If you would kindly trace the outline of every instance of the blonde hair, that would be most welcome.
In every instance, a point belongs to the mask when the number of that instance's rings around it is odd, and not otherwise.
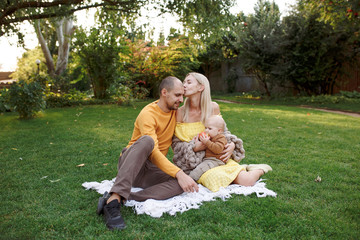
[[[192,73],[187,74],[185,78],[189,76],[193,76],[198,82],[200,84],[204,86],[204,90],[201,93],[200,101],[201,113],[201,121],[204,125],[205,124],[205,120],[213,114],[212,102],[211,97],[210,85],[208,79],[202,74],[194,72],[190,72]],[[190,103],[187,97],[184,102],[184,106],[183,119],[184,122],[187,122],[189,114]]]
[[[219,115],[213,115],[208,118],[207,117],[207,121],[211,121],[211,124],[216,127],[222,130],[223,132],[225,128],[225,122],[223,118]],[[208,123],[209,125],[209,122]]]

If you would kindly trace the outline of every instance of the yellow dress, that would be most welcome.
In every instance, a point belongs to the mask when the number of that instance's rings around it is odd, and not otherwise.
[[[240,165],[230,158],[227,163],[224,165],[213,168],[205,172],[200,178],[198,182],[209,189],[214,192],[218,191],[222,187],[226,187],[232,183],[238,175],[240,171],[246,170],[245,166]],[[177,122],[175,130],[175,136],[181,140],[188,142],[192,140],[197,134],[201,132],[205,129],[204,125],[200,122],[190,123],[181,123]]]

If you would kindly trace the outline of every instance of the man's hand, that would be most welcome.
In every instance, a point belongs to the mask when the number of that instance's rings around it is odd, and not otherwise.
[[[176,177],[179,184],[185,193],[186,192],[194,192],[194,191],[198,192],[199,190],[199,188],[195,181],[189,176],[186,174],[181,170],[178,173],[177,171]]]
[[[229,142],[231,143],[226,144],[224,149],[222,153],[224,154],[221,157],[220,155],[220,160],[224,162],[225,163],[229,160],[232,155],[233,152],[235,148],[235,144],[233,142]]]

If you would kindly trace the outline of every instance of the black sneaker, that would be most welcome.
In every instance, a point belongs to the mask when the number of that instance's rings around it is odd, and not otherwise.
[[[106,224],[107,227],[111,230],[118,229],[116,230],[121,230],[125,228],[126,226],[124,220],[121,215],[120,208],[120,204],[116,199],[112,201],[104,206],[103,211]]]
[[[100,197],[98,203],[96,212],[99,216],[100,215],[103,213],[103,209],[106,204],[107,200],[110,198],[110,194],[106,191],[103,195],[104,196]]]

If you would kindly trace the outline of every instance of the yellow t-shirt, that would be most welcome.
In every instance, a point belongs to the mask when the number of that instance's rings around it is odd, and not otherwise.
[[[141,136],[147,135],[153,138],[155,143],[154,148],[149,158],[152,163],[153,163],[163,171],[169,175],[175,178],[176,173],[181,170],[166,158],[168,150],[171,145],[174,132],[176,124],[176,111],[174,110],[170,111],[169,113],[163,112],[157,104],[158,100],[145,106],[139,114],[135,122],[132,136],[127,148],[137,141]]]
[[[196,135],[205,130],[205,127],[202,122],[186,123],[177,122],[176,124],[175,133],[174,133],[177,138],[184,142],[190,142]]]

